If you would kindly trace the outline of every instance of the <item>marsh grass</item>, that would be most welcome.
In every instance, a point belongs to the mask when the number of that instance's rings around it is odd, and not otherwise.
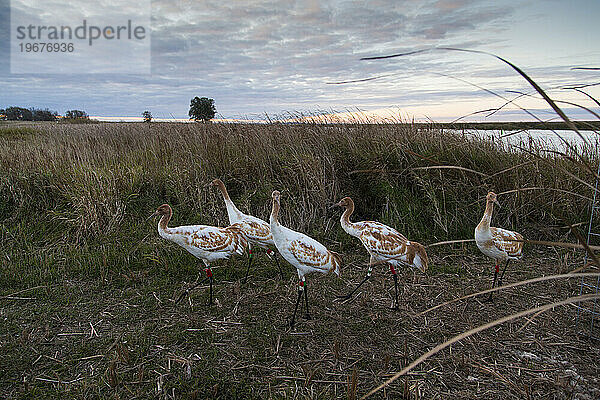
[[[499,214],[499,225],[524,231],[530,238],[547,237],[555,223],[552,212],[557,207],[578,222],[586,219],[589,190],[558,170],[564,170],[589,182],[589,173],[578,164],[556,154],[548,153],[534,141],[523,143],[525,151],[494,141],[431,129],[417,129],[407,125],[383,124],[192,124],[158,123],[154,124],[109,124],[79,125],[41,124],[0,133],[0,196],[0,215],[3,249],[12,258],[11,266],[35,257],[43,264],[55,264],[54,259],[62,254],[76,255],[88,261],[79,263],[93,276],[113,265],[125,265],[136,270],[146,268],[144,255],[150,248],[144,241],[154,225],[143,221],[161,203],[170,203],[175,211],[174,224],[190,222],[223,225],[228,221],[218,194],[202,187],[215,176],[225,181],[233,198],[240,208],[267,219],[270,209],[270,192],[276,188],[283,192],[283,217],[286,224],[331,243],[339,242],[342,250],[352,241],[337,227],[338,213],[327,210],[330,205],[344,196],[356,198],[358,219],[379,219],[396,227],[410,238],[426,243],[444,240],[470,238],[483,208],[483,198],[488,190],[510,193],[500,199],[505,207]],[[10,268],[1,275],[3,285],[20,287],[30,273],[19,268]],[[582,156],[590,160],[597,155],[592,148],[583,150]]]
[[[571,178],[571,174],[588,183],[593,175],[574,160],[548,151],[533,139],[513,147],[494,140],[405,124],[318,123],[222,124],[34,124],[23,127],[0,126],[0,281],[3,324],[1,362],[9,367],[0,372],[0,382],[7,397],[55,396],[100,397],[171,397],[173,393],[201,397],[293,397],[299,390],[303,397],[356,397],[385,375],[447,336],[449,324],[455,329],[469,329],[474,318],[454,306],[447,315],[435,315],[439,327],[414,325],[383,311],[391,298],[389,280],[381,274],[349,305],[332,304],[331,291],[343,291],[364,273],[365,255],[361,247],[339,228],[339,212],[327,208],[345,195],[355,198],[357,219],[376,219],[396,227],[412,240],[428,243],[471,238],[484,206],[486,191],[508,192],[498,198],[503,206],[495,217],[497,225],[520,230],[529,239],[565,238],[568,234],[553,214],[557,209],[579,222],[588,219],[589,187]],[[308,233],[346,256],[341,280],[315,279],[308,285],[316,320],[301,323],[309,333],[290,334],[283,326],[295,292],[294,271],[287,265],[285,282],[274,279],[276,267],[260,257],[249,286],[238,284],[243,272],[240,259],[231,259],[218,269],[216,293],[222,307],[204,308],[205,287],[194,293],[188,305],[173,308],[171,301],[197,276],[196,259],[157,237],[155,222],[145,220],[162,202],[174,207],[173,225],[196,223],[225,226],[227,219],[220,194],[203,186],[216,176],[224,180],[237,207],[267,220],[272,189],[282,190],[282,223]],[[486,286],[489,282],[477,272],[483,265],[465,243],[459,248],[432,247],[433,263],[427,278],[403,271],[403,317]],[[571,294],[576,288],[567,282],[559,288],[541,287],[535,297],[519,291],[506,307],[535,306],[538,296]],[[523,279],[555,271],[541,260],[538,269],[518,266],[515,275]],[[564,312],[557,327],[542,322],[551,332],[569,330],[571,317]],[[589,146],[578,155],[597,163],[597,150]],[[416,394],[407,381],[404,388],[389,389],[392,395]],[[472,312],[494,316],[493,309],[471,304]],[[448,383],[433,379],[425,385],[428,391]],[[482,357],[497,351],[483,346]],[[440,361],[448,368],[455,360]]]

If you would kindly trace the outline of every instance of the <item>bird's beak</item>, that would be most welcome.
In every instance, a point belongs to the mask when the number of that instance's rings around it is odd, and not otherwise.
[[[331,205],[328,207],[328,209],[332,209],[340,206],[340,204],[339,203],[335,203]]]
[[[213,183],[211,182],[207,183],[209,184],[204,185],[204,188],[209,188],[207,187],[213,186]]]
[[[499,208],[501,208],[500,203],[496,200],[494,200],[494,204]]]
[[[147,221],[157,216],[158,215],[158,211],[156,211],[145,220]]]

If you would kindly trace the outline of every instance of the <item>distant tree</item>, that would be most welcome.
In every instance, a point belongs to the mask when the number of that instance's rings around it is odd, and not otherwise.
[[[58,115],[59,114],[55,111],[51,111],[47,109],[37,109],[33,108],[31,109],[33,116],[33,120],[36,121],[55,121]]]
[[[84,111],[78,110],[70,110],[65,113],[65,118],[72,119],[88,119],[89,115]]]
[[[214,100],[205,97],[201,98],[195,97],[191,100],[189,112],[190,119],[197,121],[201,120],[205,122],[209,121],[214,117],[216,113],[216,109],[214,105]]]
[[[142,117],[144,118],[144,122],[151,122],[151,121],[153,117],[150,111],[147,110],[142,113]]]
[[[31,110],[25,108],[12,106],[7,108],[4,111],[7,120],[12,120],[33,121],[33,114]]]

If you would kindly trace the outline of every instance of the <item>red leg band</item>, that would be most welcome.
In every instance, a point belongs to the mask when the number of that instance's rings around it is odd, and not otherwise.
[[[394,266],[390,264],[390,269],[391,273],[395,275],[396,273]]]
[[[495,272],[498,273],[499,271],[499,266],[497,263],[495,266]]]
[[[206,272],[206,276],[209,278],[211,278],[213,276],[212,271],[210,268],[208,268],[204,271]]]

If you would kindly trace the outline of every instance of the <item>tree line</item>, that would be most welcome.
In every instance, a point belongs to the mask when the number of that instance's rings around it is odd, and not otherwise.
[[[63,118],[58,112],[47,109],[27,108],[12,106],[4,109],[0,109],[0,119],[14,121],[55,121],[60,118],[73,119],[89,119],[89,115],[85,111],[79,110],[68,110]]]
[[[47,109],[27,108],[12,106],[5,109],[0,109],[0,120],[21,121],[55,121],[60,118],[74,120],[89,119],[89,115],[85,111],[77,110],[67,110],[63,118],[58,112]],[[189,117],[195,121],[200,121],[207,122],[214,118],[216,111],[213,99],[202,97],[203,98],[195,97],[190,101],[190,108],[188,113]],[[148,109],[141,114],[145,122],[151,122],[153,118],[152,114]]]

